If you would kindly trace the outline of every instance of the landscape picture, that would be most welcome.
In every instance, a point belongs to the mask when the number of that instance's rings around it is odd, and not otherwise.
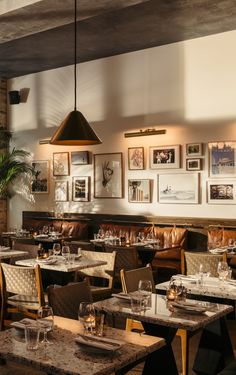
[[[162,203],[191,203],[191,204],[195,203],[199,203],[199,178],[198,174],[191,173],[193,174],[171,174],[159,175],[159,202]]]

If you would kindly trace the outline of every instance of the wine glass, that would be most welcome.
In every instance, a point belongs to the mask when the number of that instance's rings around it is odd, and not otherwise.
[[[228,249],[230,253],[234,254],[235,240],[233,238],[229,238],[228,241]]]
[[[64,258],[66,262],[67,263],[68,263],[70,254],[70,250],[69,246],[65,245],[61,247],[63,248],[62,249],[61,253]]]
[[[40,307],[37,313],[37,320],[38,324],[42,330],[44,334],[44,336],[42,342],[44,344],[50,344],[52,343],[48,340],[47,333],[53,329],[54,324],[54,320],[53,311],[51,307],[47,305],[45,306]]]
[[[229,268],[227,262],[222,261],[218,263],[217,271],[219,275],[219,279],[223,281],[224,282],[227,277],[229,272]]]
[[[138,289],[143,298],[143,304],[144,310],[149,309],[151,308],[152,292],[152,284],[150,280],[139,280]]]
[[[85,334],[92,334],[94,329],[95,329],[95,312],[94,305],[90,302],[81,302],[79,308],[78,316],[79,320],[83,325]]]
[[[58,243],[54,243],[53,246],[53,253],[55,257],[59,255],[61,251],[61,245]]]

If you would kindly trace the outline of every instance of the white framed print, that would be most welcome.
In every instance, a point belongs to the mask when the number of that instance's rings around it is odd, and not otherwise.
[[[211,180],[207,181],[207,202],[210,204],[236,204],[236,179],[234,180],[221,180],[217,179],[215,180]]]
[[[180,173],[178,174],[165,174],[159,175],[158,188],[158,193],[159,203],[168,203],[177,204],[181,203],[190,204],[199,204],[199,173]]]
[[[208,144],[209,154],[209,177],[218,178],[225,178],[223,177],[236,178],[236,141],[222,141],[220,142],[213,142]]]
[[[54,199],[54,200],[59,202],[68,201],[68,181],[66,180],[56,180],[55,182]]]
[[[180,145],[174,145],[172,146],[162,146],[150,147],[150,168],[153,169],[165,169],[176,168],[180,168]]]
[[[76,176],[72,178],[72,200],[74,201],[78,201],[85,202],[89,201],[90,189],[90,180],[89,176],[82,176],[76,177]]]
[[[149,179],[129,179],[128,182],[128,201],[131,203],[150,203],[151,201],[151,180]]]

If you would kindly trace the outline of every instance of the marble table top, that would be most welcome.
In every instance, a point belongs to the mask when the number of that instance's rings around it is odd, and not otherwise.
[[[72,263],[65,263],[65,259],[61,256],[57,256],[57,262],[52,264],[46,264],[42,262],[37,262],[37,260],[35,259],[25,259],[16,261],[17,266],[18,265],[25,266],[34,266],[38,263],[42,269],[44,269],[63,272],[72,272],[85,269],[108,264],[106,263],[108,262],[97,259],[91,260],[92,259],[87,259],[84,257],[77,259]]]
[[[210,277],[204,278],[203,286],[201,288],[199,285],[196,277],[196,281],[190,281],[182,275],[181,280],[182,284],[187,288],[187,293],[194,295],[221,298],[232,300],[236,300],[236,280],[232,280],[232,285],[230,281],[223,282],[215,277]],[[165,291],[169,288],[169,282],[164,282],[156,285],[156,290]]]
[[[150,353],[166,344],[164,339],[111,328],[107,328],[106,333],[106,337],[114,338],[126,342],[117,352],[112,355],[101,355],[89,353],[82,351],[75,341],[77,334],[84,332],[79,321],[58,317],[54,317],[55,323],[54,331],[50,335],[50,339],[53,344],[47,346],[46,351],[42,344],[37,351],[28,351],[25,344],[24,337],[15,335],[15,329],[0,332],[0,358],[14,361],[46,372],[51,374],[64,375],[103,375],[110,374],[126,366],[144,358]]]
[[[6,251],[4,250],[5,251],[0,251],[0,259],[7,259],[17,257],[23,256],[29,253],[26,251],[12,250],[9,248],[10,249]]]
[[[171,307],[171,303],[166,301],[166,296],[162,296],[157,294],[152,294],[152,305],[151,309],[144,311],[146,312],[135,313],[131,311],[131,306],[130,301],[125,301],[115,297],[102,301],[94,303],[96,309],[100,310],[104,310],[115,315],[133,319],[148,323],[157,324],[159,325],[192,331],[196,330],[205,326],[209,323],[217,319],[226,315],[233,310],[233,307],[228,305],[208,303],[209,310],[208,310],[203,314],[196,314],[188,312],[181,312],[174,311]]]

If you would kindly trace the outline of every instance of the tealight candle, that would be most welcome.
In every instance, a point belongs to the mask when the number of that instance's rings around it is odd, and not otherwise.
[[[176,290],[174,289],[168,289],[167,292],[167,299],[172,301],[176,299],[177,295]]]

